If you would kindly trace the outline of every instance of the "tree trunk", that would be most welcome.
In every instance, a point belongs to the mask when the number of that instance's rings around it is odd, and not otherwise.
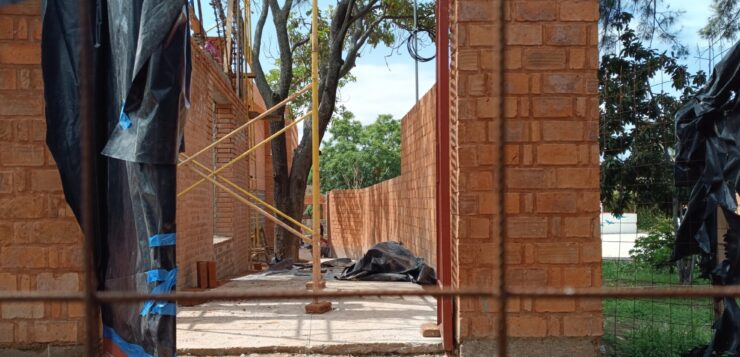
[[[689,256],[681,259],[676,262],[679,278],[680,284],[685,285],[690,285],[693,280],[694,260],[694,256]]]

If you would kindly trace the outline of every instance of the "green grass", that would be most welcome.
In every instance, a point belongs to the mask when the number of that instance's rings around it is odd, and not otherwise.
[[[708,298],[672,298],[670,299],[605,299],[603,303],[604,329],[603,343],[608,356],[677,356],[699,345],[708,344],[712,335],[711,325],[714,318],[712,300]],[[660,271],[647,267],[638,266],[628,262],[604,261],[602,270],[604,286],[661,286],[678,285],[677,274],[666,271]],[[708,281],[696,279],[694,285],[707,285]]]

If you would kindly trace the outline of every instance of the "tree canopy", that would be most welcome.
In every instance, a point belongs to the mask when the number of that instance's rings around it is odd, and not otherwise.
[[[332,136],[325,141],[322,150],[321,183],[322,191],[327,192],[334,189],[347,189],[364,188],[400,175],[401,171],[401,123],[390,115],[380,115],[375,122],[365,126],[349,112],[344,111],[341,116],[333,119],[329,132]]]

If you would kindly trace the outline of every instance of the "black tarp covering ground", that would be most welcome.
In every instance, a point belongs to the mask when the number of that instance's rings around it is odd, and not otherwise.
[[[434,269],[430,267],[424,262],[423,258],[417,257],[409,250],[397,242],[390,241],[378,243],[368,250],[362,258],[352,265],[344,269],[343,273],[336,279],[345,280],[382,281],[392,281],[411,282],[423,285],[427,285],[436,284],[436,278]]]
[[[701,266],[704,276],[710,276],[714,285],[737,285],[740,281],[740,218],[735,213],[737,209],[736,193],[740,187],[740,104],[738,97],[740,86],[740,42],[737,42],[716,66],[706,86],[676,114],[677,153],[675,175],[677,185],[692,187],[686,214],[677,232],[673,258],[678,259],[695,254],[701,255]],[[728,354],[737,356],[740,351],[740,310],[734,298],[725,298],[723,315],[714,324],[715,334],[709,346],[692,351],[692,356],[711,356]],[[727,220],[729,228],[726,232],[717,232],[717,210],[718,206]],[[726,254],[722,262],[717,261],[718,236],[724,236]]]
[[[165,293],[175,289],[177,270],[175,260],[176,226],[176,163],[183,141],[183,127],[189,94],[191,65],[190,58],[190,33],[185,0],[92,0],[89,16],[91,28],[80,28],[79,1],[65,0],[46,0],[43,4],[42,64],[45,90],[47,129],[47,143],[60,171],[66,198],[77,218],[81,218],[80,195],[80,103],[78,79],[82,69],[91,72],[94,89],[94,133],[96,144],[95,184],[94,191],[98,231],[94,232],[94,257],[99,290]],[[142,303],[103,305],[101,309],[105,353],[115,356],[175,356],[175,303],[147,301]],[[89,68],[79,69],[80,50],[92,52],[93,65]],[[80,48],[80,33],[91,34],[93,44],[92,48]]]

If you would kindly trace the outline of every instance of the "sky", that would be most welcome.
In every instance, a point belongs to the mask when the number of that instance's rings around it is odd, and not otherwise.
[[[357,81],[348,84],[340,90],[338,105],[343,105],[354,114],[356,118],[366,125],[373,122],[380,114],[391,114],[395,119],[400,119],[412,108],[416,101],[414,60],[410,57],[404,45],[400,50],[396,51],[382,45],[374,49],[366,48],[356,62],[357,64],[352,72]],[[425,63],[419,63],[419,96],[422,97],[432,86],[436,82],[435,73],[435,60]],[[272,46],[275,54],[276,50],[274,38],[274,28],[269,17],[264,32],[263,46]],[[201,0],[203,5],[204,28],[208,29],[214,25],[213,18],[213,13],[207,1]],[[319,0],[319,7],[324,9],[333,1]],[[420,52],[425,56],[433,52],[434,48],[428,48]],[[263,57],[263,65],[272,61]],[[253,15],[253,27],[258,19]],[[208,34],[215,35],[215,29]],[[305,7],[306,12],[311,8]]]
[[[414,62],[403,46],[398,52],[382,45],[373,49],[366,48],[358,59],[356,68],[352,72],[356,78],[355,82],[347,84],[339,93],[339,104],[345,105],[363,124],[371,123],[381,114],[390,114],[398,119],[402,118],[416,102]],[[700,38],[697,32],[706,22],[710,14],[710,0],[664,0],[663,4],[673,10],[683,11],[676,24],[675,29],[679,30],[679,37],[692,53],[681,61],[687,65],[692,73],[700,69],[707,71],[710,63],[707,59],[698,59],[701,55],[697,49],[705,50],[708,46],[707,41]],[[419,80],[420,96],[427,92],[435,82],[435,60],[419,64]],[[266,25],[263,46],[272,46],[274,53],[274,28],[269,18]],[[213,26],[213,14],[206,1],[202,1],[206,28]],[[319,0],[319,7],[325,9],[333,1]],[[667,45],[661,44],[656,41],[653,45],[659,49],[668,49]],[[428,54],[434,48],[427,48],[423,54]],[[263,64],[270,63],[269,59],[263,58]],[[306,6],[303,10],[310,9]],[[255,16],[252,23],[256,22]],[[261,2],[258,0],[252,4]]]

